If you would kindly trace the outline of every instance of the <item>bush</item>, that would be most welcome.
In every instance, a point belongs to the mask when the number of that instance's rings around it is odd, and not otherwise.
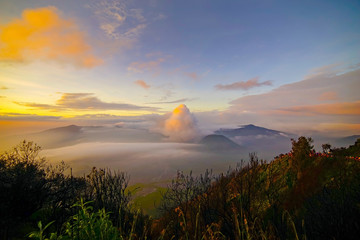
[[[4,153],[0,157],[0,210],[1,214],[0,219],[0,234],[1,238],[5,239],[18,234],[22,232],[24,225],[29,219],[32,214],[42,208],[46,200],[50,190],[46,178],[46,174],[44,167],[45,159],[38,155],[41,148],[32,142],[23,141],[20,145],[16,146],[12,151]]]
[[[122,240],[120,233],[113,225],[109,217],[109,213],[102,209],[94,212],[92,207],[88,204],[91,202],[84,202],[81,198],[80,202],[76,203],[73,207],[79,208],[78,212],[74,215],[64,224],[64,228],[63,233],[58,236],[56,232],[50,234],[50,239],[67,240],[67,239],[78,240],[98,239],[105,240]],[[29,237],[41,240],[46,239],[45,231],[52,222],[48,224],[43,229],[40,221],[38,225],[39,231],[30,233]]]

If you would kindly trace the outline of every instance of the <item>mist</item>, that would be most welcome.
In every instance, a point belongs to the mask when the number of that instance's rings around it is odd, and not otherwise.
[[[103,168],[129,173],[131,183],[142,182],[152,182],[167,181],[176,176],[177,171],[192,172],[197,175],[208,169],[212,169],[214,173],[226,172],[230,167],[234,167],[242,160],[247,161],[249,153],[255,152],[260,159],[270,161],[279,154],[289,152],[291,148],[290,138],[296,138],[296,135],[251,125],[214,131],[207,131],[210,137],[205,140],[204,125],[198,125],[198,121],[185,104],[181,104],[171,112],[163,115],[154,116],[150,115],[146,118],[140,119],[136,118],[125,121],[118,119],[113,119],[111,124],[107,124],[87,126],[70,125],[27,134],[0,137],[0,150],[4,151],[24,140],[33,141],[43,148],[42,155],[46,157],[50,164],[56,164],[63,160],[71,168],[74,175],[81,176],[89,173],[92,167]],[[353,143],[353,138],[340,139],[345,147],[347,142]],[[325,142],[323,138],[321,142],[317,142],[316,147]],[[214,129],[220,126],[214,124]],[[213,133],[221,135],[211,135]]]
[[[168,180],[173,178],[178,170],[186,172],[193,171],[194,174],[199,174],[203,172],[207,169],[211,169],[216,173],[225,172],[230,166],[235,167],[237,163],[243,159],[247,158],[247,154],[240,155],[234,154],[215,153],[210,151],[205,151],[204,146],[200,144],[184,143],[111,143],[91,142],[93,143],[82,143],[66,147],[44,150],[42,155],[46,156],[49,163],[54,164],[58,163],[62,160],[72,168],[74,174],[80,176],[88,173],[93,166],[100,168],[107,168],[127,172],[130,176],[131,183],[142,182],[151,182]]]

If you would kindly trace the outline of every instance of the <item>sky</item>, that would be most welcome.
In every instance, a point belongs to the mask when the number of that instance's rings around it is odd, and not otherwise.
[[[360,134],[360,1],[302,1],[240,0],[234,1],[190,0],[173,1],[157,0],[140,1],[110,0],[11,0],[0,0],[0,130],[3,135],[70,124],[94,125],[101,124],[121,124],[134,127],[153,128],[158,121],[182,104],[191,112],[200,129],[205,132],[222,127],[234,127],[250,123],[278,130],[304,134],[318,133],[340,136]]]

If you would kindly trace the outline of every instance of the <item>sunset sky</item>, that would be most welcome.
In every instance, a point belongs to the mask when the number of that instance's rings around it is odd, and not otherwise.
[[[239,0],[235,1],[185,0],[178,1],[154,0],[143,1],[103,0],[0,0],[0,130],[5,134],[6,130],[58,126],[70,124],[130,124],[147,127],[159,117],[171,111],[181,104],[185,104],[194,115],[199,126],[210,129],[224,126],[231,127],[251,123],[270,128],[293,132],[316,132],[346,136],[360,133],[360,1],[333,1],[329,0],[305,1]]]

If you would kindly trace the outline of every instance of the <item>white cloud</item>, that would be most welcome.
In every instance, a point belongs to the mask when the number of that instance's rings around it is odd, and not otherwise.
[[[131,42],[136,41],[146,26],[146,20],[143,14],[143,10],[136,8],[131,8],[130,3],[125,1],[120,0],[105,0],[97,1],[93,0],[88,6],[92,9],[99,23],[100,28],[109,38],[124,41],[128,44]]]

